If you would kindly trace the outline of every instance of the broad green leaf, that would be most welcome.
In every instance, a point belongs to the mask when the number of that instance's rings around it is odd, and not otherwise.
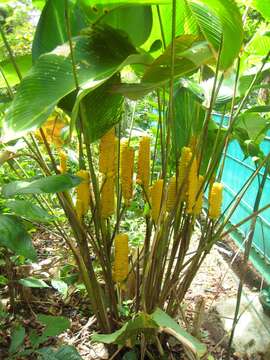
[[[237,119],[234,126],[234,131],[239,129],[245,132],[246,134],[246,139],[244,140],[251,140],[255,143],[259,144],[264,138],[267,131],[270,127],[270,120],[266,118],[261,116],[259,113],[250,112],[246,112],[242,114],[237,118]]]
[[[179,37],[175,41],[176,51],[175,66],[175,70],[174,72],[175,78],[183,76],[192,73],[202,65],[212,61],[213,57],[211,49],[206,41],[198,41],[197,36],[191,35],[184,35]],[[144,96],[149,92],[163,85],[169,81],[171,75],[170,66],[171,63],[170,46],[147,68],[140,84],[129,84],[115,85],[112,90],[117,93],[121,93],[130,98],[135,100],[142,96]]]
[[[16,254],[21,255],[32,260],[36,260],[36,252],[32,244],[31,238],[27,232],[18,218],[14,216],[8,215],[4,215],[0,214],[0,246],[6,247]]]
[[[20,80],[15,69],[12,63],[9,59],[0,62],[0,66],[10,86],[14,86],[20,82]],[[26,74],[30,69],[32,65],[32,61],[30,53],[26,55],[15,57],[15,59],[16,63],[22,75],[23,76],[27,75]],[[0,88],[4,88],[8,86],[7,85],[0,71]]]
[[[85,112],[87,121],[83,121],[84,135],[87,136],[89,141],[92,142],[100,138],[119,121],[122,110],[122,107],[124,99],[122,95],[118,94],[115,94],[110,91],[112,86],[119,83],[118,77],[110,79],[102,85],[88,94],[87,96],[83,98],[83,111]]]
[[[202,106],[200,99],[192,92],[187,88],[182,86],[175,90],[174,95],[174,117],[171,125],[172,125],[171,133],[172,139],[173,149],[172,153],[176,155],[177,160],[180,155],[181,148],[188,145],[189,140],[192,135],[197,136],[200,132],[202,128],[205,115],[205,110]]]
[[[51,284],[53,288],[57,290],[62,296],[63,294],[63,297],[66,297],[67,295],[68,290],[68,286],[64,281],[60,280],[53,280],[55,279],[51,280]]]
[[[152,12],[150,6],[144,6],[132,3],[121,4],[108,2],[103,5],[92,1],[84,0],[69,0],[69,9],[71,32],[73,37],[79,35],[81,30],[97,22],[109,25],[116,29],[126,32],[133,44],[138,46],[145,42],[151,32],[152,22]],[[43,10],[37,27],[33,44],[32,53],[34,61],[42,54],[52,51],[56,47],[68,41],[66,26],[65,15],[65,0],[48,0]]]
[[[222,44],[220,63],[221,69],[227,69],[232,65],[234,60],[238,55],[242,45],[243,37],[243,28],[241,14],[234,0],[188,0],[187,3],[192,13],[196,20],[198,26],[205,37],[217,52]]]
[[[246,112],[250,112],[265,113],[270,112],[270,105],[263,105],[259,106],[255,106],[246,110]]]
[[[58,46],[64,44],[68,40],[65,17],[65,0],[48,0],[43,10],[38,23],[35,34],[32,47],[32,56],[34,61],[36,61],[40,55],[51,51]],[[88,26],[88,23],[85,15],[72,0],[68,0],[68,4],[70,13],[70,23],[72,36],[76,36],[79,35],[80,30]]]
[[[46,337],[57,336],[59,335],[70,327],[70,323],[69,319],[63,316],[52,316],[48,315],[40,314],[37,316],[37,320],[44,325],[45,325],[45,328],[43,332],[43,336]]]
[[[37,351],[37,353],[41,356],[40,360],[82,360],[82,358],[74,347],[67,345],[62,345],[59,350],[54,350],[51,348],[43,348]]]
[[[31,221],[46,223],[51,221],[53,220],[53,216],[49,215],[46,210],[26,200],[11,200],[6,203],[7,207],[12,210],[12,211],[15,215],[23,217]]]
[[[28,277],[23,279],[17,280],[19,281],[17,282],[26,287],[33,288],[46,288],[50,287],[46,284],[46,282],[40,279],[39,279],[32,277]]]
[[[176,338],[182,342],[183,344],[187,346],[200,358],[206,355],[207,353],[207,349],[206,345],[202,343],[192,336],[190,334],[180,327],[180,325],[173,319],[170,316],[160,309],[156,309],[154,313],[151,314],[151,317],[154,322],[162,329],[163,328],[171,329],[174,333]]]
[[[138,335],[143,332],[148,330],[154,330],[158,328],[156,324],[150,316],[149,314],[141,313],[134,318],[128,321],[118,330],[110,334],[100,334],[94,333],[92,337],[92,341],[101,342],[107,344],[113,344],[124,345],[128,339],[135,343]]]
[[[42,10],[46,2],[46,0],[32,0],[32,3],[37,9]]]
[[[253,37],[245,48],[245,52],[250,55],[266,56],[267,54],[270,50],[270,36],[268,35],[255,34],[254,37]],[[270,2],[269,5],[270,7]]]
[[[184,35],[179,37],[175,41],[175,62],[174,73],[175,77],[182,76],[196,69],[203,64],[209,62],[212,58],[212,53],[206,41],[198,41],[198,37],[191,35]],[[171,73],[171,47],[169,46],[161,56],[157,58],[149,68],[145,72],[143,77],[142,82],[159,82],[166,81],[170,79]]]
[[[28,75],[23,79],[13,102],[6,115],[4,134],[2,141],[6,142],[21,136],[29,130],[33,130],[41,126],[46,120],[58,102],[67,95],[74,91],[76,87],[75,85],[70,54],[70,49],[68,43],[56,48],[53,52],[40,56],[38,60]],[[136,51],[126,38],[118,32],[109,27],[94,27],[90,34],[78,37],[73,39],[74,49],[74,54],[78,81],[81,87],[86,86],[93,89],[100,85],[110,77],[122,67],[133,61],[139,60],[137,57],[128,59],[128,56]]]
[[[1,275],[0,276],[0,285],[7,285],[9,281],[5,276]]]
[[[252,0],[251,2],[251,6],[257,10],[257,11],[261,13],[266,20],[270,21],[270,7],[269,0]]]
[[[22,345],[24,341],[25,333],[25,328],[21,325],[19,325],[13,329],[11,335],[11,343],[9,349],[9,353],[12,354],[16,353],[20,348]]]
[[[26,181],[22,180],[12,182],[2,187],[2,192],[3,196],[8,197],[13,196],[17,194],[32,194],[53,193],[62,192],[66,190],[70,189],[79,185],[82,180],[81,178],[70,174],[64,174],[62,175],[54,175],[42,178],[35,180],[31,180]]]

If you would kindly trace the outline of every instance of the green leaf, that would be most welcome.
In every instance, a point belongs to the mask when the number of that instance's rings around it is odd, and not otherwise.
[[[7,207],[12,210],[12,211],[15,215],[20,216],[27,219],[31,221],[46,223],[47,223],[53,220],[53,216],[49,215],[46,210],[36,205],[29,201],[25,200],[11,200],[6,203]]]
[[[251,2],[251,6],[263,15],[263,16],[266,20],[270,21],[270,5],[268,0],[252,0]]]
[[[9,280],[5,277],[6,276],[0,275],[0,285],[4,285],[4,286],[8,284]]]
[[[181,86],[174,91],[174,118],[172,122],[172,127],[171,131],[173,150],[173,154],[176,154],[176,158],[178,159],[180,154],[181,148],[188,145],[189,140],[192,135],[196,135],[200,132],[202,128],[205,115],[205,110],[202,106],[201,99],[192,92],[187,86],[187,82],[184,82],[185,86]]]
[[[236,121],[234,127],[234,131],[239,129],[245,131],[246,135],[246,139],[244,140],[251,140],[258,144],[263,140],[265,135],[267,131],[270,127],[270,122],[268,118],[263,117],[258,113],[248,112],[244,112],[246,113],[241,114]]]
[[[268,35],[262,35],[258,33],[256,33],[245,48],[245,52],[250,55],[266,56],[270,48],[270,36]]]
[[[183,329],[181,328],[179,324],[163,311],[160,309],[156,309],[154,313],[151,314],[151,317],[154,322],[161,328],[161,330],[165,328],[166,329],[172,330],[171,335],[175,336],[175,337],[185,345],[189,347],[197,356],[202,357],[206,355],[207,353],[207,347],[192,336]]]
[[[50,337],[57,336],[59,335],[70,327],[70,322],[68,318],[61,316],[53,316],[41,314],[37,315],[37,320],[44,325],[45,325],[45,328],[43,332],[43,336],[46,337]]]
[[[17,194],[34,194],[53,193],[62,192],[77,186],[81,183],[82,179],[80,177],[69,174],[63,174],[61,175],[54,175],[42,178],[35,180],[24,181],[24,180],[15,181],[3,186],[2,191],[3,196],[8,197],[13,196]]]
[[[220,61],[220,65],[221,69],[226,69],[230,67],[235,59],[238,55],[242,45],[243,37],[243,28],[241,14],[234,0],[188,0],[188,5],[192,13],[195,18],[200,29],[217,53],[222,43],[222,47]]]
[[[11,343],[9,349],[9,353],[12,354],[16,353],[20,348],[22,345],[24,341],[25,333],[25,328],[21,325],[19,325],[13,329],[11,335]]]
[[[118,330],[110,334],[100,334],[94,333],[92,337],[92,341],[101,342],[107,344],[113,344],[124,345],[128,339],[134,344],[138,335],[143,332],[147,330],[153,330],[158,328],[156,324],[148,314],[144,313],[141,313],[134,318],[128,321]]]
[[[64,281],[60,280],[51,280],[51,284],[53,288],[57,290],[63,297],[66,297],[67,295],[68,290],[68,286]]]
[[[91,92],[82,100],[83,104],[83,108],[85,112],[87,121],[83,121],[84,135],[87,136],[90,143],[100,138],[119,121],[122,111],[122,107],[124,99],[122,95],[116,94],[110,92],[112,86],[119,83],[118,76],[109,80],[99,87]]]
[[[43,348],[37,351],[38,354],[41,355],[41,360],[82,360],[82,358],[74,347],[66,345],[63,345],[57,350],[56,351],[51,348]]]
[[[248,112],[254,112],[263,113],[270,112],[270,105],[262,105],[260,106],[255,106],[246,110],[246,114]]]
[[[65,18],[65,0],[48,0],[43,10],[38,23],[35,34],[32,47],[32,52],[33,60],[36,61],[40,55],[51,51],[58,46],[64,44],[68,39]],[[70,13],[70,24],[72,36],[78,35],[81,29],[85,28],[88,24],[86,17],[84,14],[72,0],[68,0],[68,4]]]
[[[205,41],[198,41],[198,37],[193,35],[185,35],[178,37],[175,41],[175,49],[176,53],[175,64],[175,70],[174,72],[175,78],[189,74],[197,70],[200,66],[213,60],[212,52],[207,42]],[[171,62],[171,51],[169,46],[148,68],[147,69],[144,74],[141,83],[137,84],[125,84],[113,87],[113,91],[117,93],[121,93],[130,98],[135,100],[142,96],[144,96],[148,93],[168,82],[171,76],[171,72],[170,68]]]
[[[14,67],[12,63],[9,59],[0,62],[0,66],[8,82],[11,87],[19,83],[21,81],[20,80]],[[32,61],[30,53],[25,55],[21,56],[14,57],[17,65],[22,75],[23,76],[27,75],[26,74],[30,69],[32,65]],[[1,73],[0,74],[0,88],[5,88],[8,86],[7,85]]]
[[[23,279],[17,280],[19,281],[17,282],[26,287],[33,288],[49,288],[45,281],[32,277],[28,277]]]
[[[0,214],[0,245],[6,247],[16,254],[23,256],[32,260],[36,260],[36,252],[32,244],[31,238],[27,232],[18,218],[14,216],[8,215],[4,215]]]
[[[53,52],[40,56],[38,60],[28,75],[23,79],[12,103],[6,115],[4,126],[4,134],[1,140],[6,142],[21,136],[28,131],[33,130],[41,126],[46,120],[58,102],[76,89],[72,68],[72,64],[70,56],[70,49],[68,43],[56,48]],[[137,52],[126,37],[110,27],[99,26],[93,28],[88,35],[81,36],[73,39],[75,60],[78,80],[80,87],[93,89],[100,85],[120,69],[124,66],[133,61],[142,61],[138,57],[127,59],[129,55]]]

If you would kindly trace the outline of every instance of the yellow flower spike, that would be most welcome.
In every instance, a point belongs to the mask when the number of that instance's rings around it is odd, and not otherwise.
[[[81,222],[82,219],[84,214],[83,213],[83,204],[81,200],[79,199],[77,199],[76,202],[76,208],[75,208],[77,216]]]
[[[196,158],[195,156],[190,167],[189,173],[188,176],[188,182],[187,201],[187,213],[190,214],[192,213],[196,198],[197,193],[198,181],[198,177],[197,173],[198,171],[198,167]]]
[[[140,140],[139,147],[138,159],[137,178],[137,183],[143,186],[144,190],[148,194],[149,189],[150,173],[150,137],[146,136],[145,136]]]
[[[129,263],[128,258],[129,252],[128,239],[128,235],[126,234],[117,234],[114,239],[115,251],[114,272],[114,278],[115,282],[121,283],[122,282],[127,278],[129,270]]]
[[[192,152],[190,148],[191,147],[183,147],[181,151],[181,155],[178,168],[178,182],[179,186],[184,186],[185,182],[186,184],[187,182],[186,174],[189,163],[192,157]],[[182,191],[182,198],[185,194],[185,191]]]
[[[60,150],[59,153],[59,157],[60,161],[59,170],[61,173],[66,173],[67,171],[67,157],[68,159],[66,152],[64,150]]]
[[[155,223],[157,223],[161,208],[162,193],[163,189],[163,185],[164,181],[162,179],[158,179],[153,185],[151,189],[151,211],[152,219],[153,219]]]
[[[115,129],[113,128],[110,130],[101,138],[99,148],[99,171],[104,174],[111,172],[115,173],[115,159],[116,155],[115,136]]]
[[[115,194],[114,190],[115,184],[115,180],[114,176],[110,176],[112,177],[106,177],[103,185],[101,191],[101,217],[103,218],[107,218],[115,213]]]
[[[204,176],[200,175],[199,176],[199,177],[197,185],[197,195],[195,196],[198,196],[197,200],[194,209],[194,213],[195,215],[199,215],[201,213],[203,202],[203,188],[202,190],[201,187],[202,185],[204,180]],[[200,191],[199,196],[198,193],[200,190],[201,188],[201,193]]]
[[[82,216],[86,214],[90,206],[90,176],[88,171],[86,170],[81,170],[77,172],[77,176],[82,178],[83,180],[78,186],[76,190],[77,192],[77,199],[76,206],[77,208],[77,203],[79,204],[78,206],[82,208],[81,209]]]
[[[123,197],[125,201],[125,203],[127,206],[132,198],[133,192],[133,183],[134,161],[134,150],[133,148],[129,146],[127,141],[122,141],[121,144],[120,165],[120,174],[121,178],[122,190]]]
[[[223,186],[221,183],[215,182],[214,182],[212,186],[212,187],[209,199],[209,216],[211,219],[215,219],[219,217],[221,213],[222,198]]]
[[[166,205],[166,209],[168,212],[173,209],[174,205],[175,205],[177,193],[176,183],[176,179],[177,178],[173,177],[169,180],[167,194]]]

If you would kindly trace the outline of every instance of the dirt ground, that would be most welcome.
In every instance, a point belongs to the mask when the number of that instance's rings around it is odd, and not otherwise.
[[[199,272],[195,278],[183,304],[183,321],[187,326],[189,331],[193,330],[193,323],[194,315],[198,309],[199,304],[204,308],[201,322],[202,326],[197,334],[208,346],[210,352],[216,360],[225,359],[227,339],[218,316],[214,309],[216,302],[223,298],[234,296],[237,292],[238,277],[231,268],[231,263],[238,263],[235,269],[241,268],[241,256],[235,255],[236,248],[229,239],[225,244],[215,246],[205,260]],[[80,353],[84,360],[105,359],[109,358],[107,349],[101,344],[92,344],[89,339],[95,328],[95,317],[88,317],[89,304],[82,298],[77,290],[71,291],[66,299],[61,298],[57,292],[52,289],[34,289],[26,302],[19,303],[16,316],[28,330],[37,326],[34,316],[38,313],[45,313],[53,315],[63,315],[69,317],[72,323],[71,328],[55,341],[45,345],[53,345],[63,343],[75,346]],[[66,257],[68,252],[60,238],[56,239],[54,234],[49,234],[45,232],[38,232],[35,236],[36,247],[39,251],[39,262],[34,271],[45,279],[56,276],[63,261],[67,263],[73,260]],[[0,329],[0,359],[7,359],[7,351],[10,340],[9,330],[16,317],[10,316]],[[250,287],[245,286],[245,291],[249,292],[257,289],[253,286],[260,284],[260,279],[256,273]],[[187,359],[180,348],[177,359]],[[237,354],[233,354],[231,359],[240,359]],[[2,293],[0,296],[4,299],[6,294]],[[263,358],[257,357],[258,360]]]

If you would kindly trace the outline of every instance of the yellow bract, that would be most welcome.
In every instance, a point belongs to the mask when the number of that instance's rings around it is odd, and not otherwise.
[[[130,200],[132,199],[133,191],[133,182],[134,160],[134,150],[133,148],[129,146],[127,141],[122,141],[121,144],[120,166],[120,172],[122,188],[122,192],[126,205],[128,205]]]
[[[115,206],[114,181],[114,176],[104,178],[104,182],[102,186],[101,193],[101,217],[103,218],[107,218],[115,213]]]
[[[153,219],[156,224],[160,213],[162,196],[163,186],[164,181],[162,179],[158,179],[154,184],[151,189],[151,211],[152,219]]]
[[[169,211],[174,207],[176,200],[177,192],[176,183],[176,179],[177,178],[173,177],[169,180],[167,194],[166,206],[166,210]]]
[[[77,176],[82,178],[83,180],[77,188],[77,192],[76,211],[79,218],[80,218],[87,213],[88,210],[90,205],[90,176],[88,171],[84,170],[81,170],[77,172]]]
[[[187,213],[191,214],[192,213],[196,198],[198,185],[198,175],[197,177],[198,167],[196,158],[195,156],[191,164],[188,176],[188,182],[187,201]]]
[[[141,184],[143,187],[146,193],[148,193],[149,188],[150,174],[150,139],[148,136],[144,136],[140,141],[139,146],[138,160],[137,177],[137,183]]]
[[[211,219],[215,219],[219,217],[221,213],[222,198],[223,186],[221,183],[215,182],[214,182],[211,189],[209,200],[209,216]]]
[[[129,254],[128,239],[128,235],[126,234],[119,234],[117,235],[116,235],[114,240],[115,250],[114,272],[114,280],[117,282],[122,282],[127,278],[129,269],[128,254]]]
[[[64,150],[60,150],[59,153],[59,157],[60,161],[59,170],[61,173],[66,173],[67,169],[67,155],[65,151]]]
[[[199,215],[202,209],[203,201],[203,187],[202,190],[201,188],[203,183],[204,179],[205,178],[201,175],[199,175],[199,178],[197,184],[197,195],[195,196],[198,196],[196,203],[194,209],[194,213],[195,215]],[[198,193],[200,190],[199,196]]]
[[[115,175],[116,155],[116,148],[115,133],[115,129],[113,128],[110,130],[101,138],[99,148],[99,171],[107,176],[109,172],[114,175]]]
[[[186,174],[187,176],[187,169],[190,161],[192,157],[192,153],[190,148],[188,147],[183,147],[181,151],[181,155],[179,164],[178,169],[178,185],[183,188],[181,192],[181,199],[182,197],[182,200],[185,195],[187,186],[186,185],[188,180]]]

